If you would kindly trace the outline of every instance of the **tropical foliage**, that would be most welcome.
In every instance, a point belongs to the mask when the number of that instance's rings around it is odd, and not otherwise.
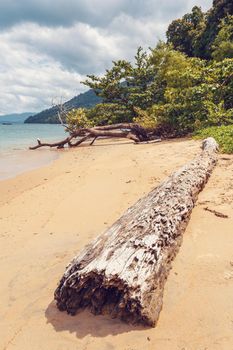
[[[227,17],[233,15],[233,4],[232,0],[214,0],[212,8],[207,13],[203,13],[201,9],[196,6],[193,8],[191,13],[186,14],[180,19],[174,20],[169,26],[167,32],[168,43],[171,43],[175,49],[185,53],[189,56],[194,56],[206,59],[210,59],[214,50],[214,44],[219,32],[221,29],[224,22]]]
[[[216,36],[212,46],[212,56],[215,60],[220,61],[224,59],[225,58],[233,58],[233,16],[228,16],[223,19],[222,19],[221,23],[219,27],[220,30]]]
[[[67,113],[66,121],[69,126],[69,130],[72,131],[73,131],[80,128],[87,128],[93,126],[93,121],[89,118],[87,116],[87,110],[83,108],[79,108],[77,109],[73,109]]]
[[[68,122],[72,128],[81,126],[84,119],[84,125],[93,124],[101,125],[124,122],[135,122],[149,129],[155,129],[155,133],[166,134],[176,136],[185,135],[204,128],[233,125],[233,28],[232,1],[224,0],[215,0],[212,7],[207,13],[203,13],[199,7],[195,6],[190,13],[174,21],[169,25],[167,33],[167,42],[159,42],[156,47],[145,52],[140,46],[136,53],[134,62],[123,60],[114,61],[112,67],[101,76],[89,75],[83,83],[95,92],[102,102],[90,109],[82,110],[77,112],[76,119],[74,114],[68,118]]]

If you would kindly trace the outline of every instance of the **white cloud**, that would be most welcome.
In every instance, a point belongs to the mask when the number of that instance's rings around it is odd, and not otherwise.
[[[27,23],[14,27],[2,36],[13,45],[19,43],[25,47],[36,52],[45,54],[57,60],[65,67],[70,70],[74,69],[82,73],[90,73],[90,69],[94,69],[94,71],[98,71],[102,70],[106,63],[113,57],[117,57],[120,53],[115,43],[117,36],[111,35],[106,31],[102,29],[91,27],[90,25],[83,23],[78,23],[70,27],[46,27],[31,23]]]
[[[81,91],[78,87],[80,86],[79,82],[84,78],[80,74],[66,70],[57,62],[48,56],[36,53],[21,44],[10,45],[8,41],[1,40],[1,48],[4,53],[4,59],[1,63],[0,76],[0,115],[11,112],[38,111],[42,108],[51,106],[52,101],[62,97],[66,100],[72,97]]]

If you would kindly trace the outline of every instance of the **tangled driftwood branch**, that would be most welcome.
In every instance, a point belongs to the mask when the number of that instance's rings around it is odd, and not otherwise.
[[[153,326],[158,319],[161,308],[164,285],[171,267],[171,263],[177,252],[182,240],[182,235],[186,227],[199,192],[203,189],[217,161],[217,144],[213,138],[208,138],[203,143],[203,151],[199,156],[166,179],[161,185],[156,188],[130,208],[126,212],[115,224],[82,251],[68,266],[55,292],[55,298],[58,308],[62,311],[66,310],[70,314],[74,315],[78,309],[89,306],[94,314],[109,313],[113,317],[118,317],[133,323],[138,322]]]
[[[38,148],[47,146],[48,147],[53,147],[62,148],[66,145],[69,147],[76,147],[85,141],[89,139],[93,139],[92,144],[98,137],[121,138],[127,138],[132,140],[137,143],[144,141],[148,141],[149,137],[145,129],[140,126],[136,124],[130,123],[122,123],[118,124],[103,126],[98,126],[90,128],[82,128],[72,132],[70,130],[70,135],[66,138],[58,142],[52,143],[44,143],[37,139],[37,144],[29,149],[34,150]]]

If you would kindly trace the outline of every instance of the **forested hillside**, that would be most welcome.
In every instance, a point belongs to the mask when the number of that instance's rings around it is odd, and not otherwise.
[[[68,111],[74,108],[90,108],[94,106],[101,101],[101,98],[96,95],[93,90],[90,90],[77,96],[64,103],[64,108]],[[54,124],[59,123],[59,120],[57,114],[58,110],[58,106],[54,106],[41,112],[29,117],[25,120],[25,123],[49,123]]]
[[[26,112],[22,113],[18,113],[3,115],[0,116],[0,123],[8,122],[13,123],[23,123],[26,119],[26,118],[34,113],[31,112]]]

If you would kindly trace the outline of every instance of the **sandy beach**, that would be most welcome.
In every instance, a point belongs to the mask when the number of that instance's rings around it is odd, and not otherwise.
[[[220,154],[218,164],[204,190],[199,196],[197,204],[194,209],[179,252],[175,260],[166,284],[164,293],[163,306],[157,326],[153,328],[147,328],[132,326],[106,316],[93,316],[87,309],[73,317],[58,311],[53,301],[53,294],[58,282],[70,260],[91,240],[112,224],[127,208],[157,185],[165,178],[200,152],[200,142],[191,140],[179,140],[150,144],[135,145],[129,141],[97,141],[93,147],[81,147],[74,150],[61,152],[61,157],[49,165],[0,182],[0,219],[1,261],[0,278],[1,282],[0,297],[0,350],[7,350],[146,350],[233,350],[233,156]],[[216,210],[229,216],[229,218],[221,218],[203,209],[206,207]]]

